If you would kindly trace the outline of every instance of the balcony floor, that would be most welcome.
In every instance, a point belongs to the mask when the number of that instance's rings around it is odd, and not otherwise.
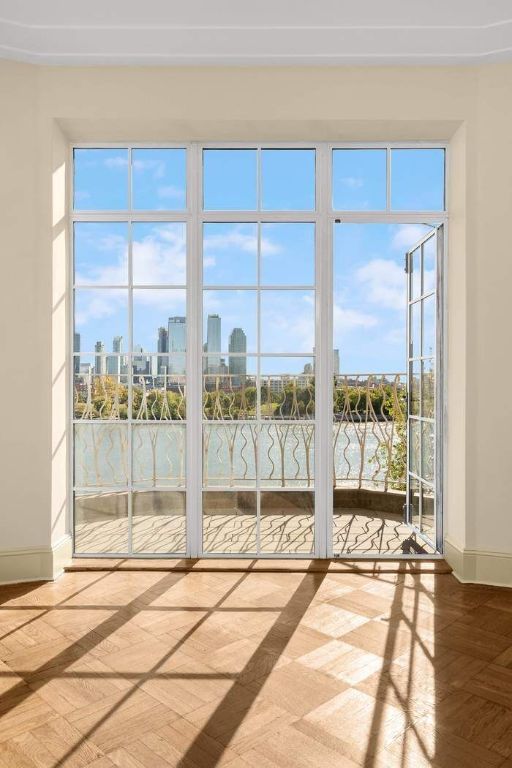
[[[433,554],[435,550],[416,537],[398,514],[360,509],[334,509],[334,554],[345,556],[355,555],[408,554]],[[312,552],[314,531],[312,515],[280,512],[262,515],[260,522],[261,554],[308,554]],[[203,516],[204,551],[209,553],[248,554],[255,552],[256,520],[253,514],[237,514],[228,509]],[[138,515],[133,518],[133,553],[161,554],[185,552],[185,517],[181,515]],[[76,552],[90,553],[123,553],[127,549],[128,521],[125,517],[84,522],[76,525]]]

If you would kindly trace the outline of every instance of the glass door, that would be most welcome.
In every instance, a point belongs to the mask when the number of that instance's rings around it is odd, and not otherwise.
[[[437,385],[439,378],[437,331],[438,300],[437,277],[439,270],[443,241],[443,225],[440,225],[415,245],[406,255],[406,263],[408,294],[408,337],[407,341],[408,359],[408,402],[407,425],[408,437],[407,460],[407,521],[418,532],[435,545],[440,539],[440,527],[437,517],[436,479],[439,475],[440,453],[436,422],[436,414],[438,398]]]
[[[315,268],[316,238],[314,149],[210,149],[203,149],[202,294],[202,548],[203,554],[283,556],[312,554],[314,549],[315,343]]]

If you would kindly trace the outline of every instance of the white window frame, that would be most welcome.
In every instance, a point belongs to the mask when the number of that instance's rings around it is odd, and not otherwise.
[[[186,558],[253,558],[254,554],[202,553],[202,330],[203,326],[202,227],[207,222],[245,223],[258,222],[313,222],[315,226],[315,355],[303,354],[315,360],[315,419],[311,421],[315,430],[315,470],[314,477],[315,517],[313,553],[257,553],[267,559],[304,559],[333,557],[332,433],[333,333],[333,228],[335,223],[444,224],[446,254],[447,226],[449,218],[449,155],[447,143],[441,142],[103,142],[81,142],[70,145],[71,182],[69,192],[70,230],[69,247],[71,264],[68,290],[70,298],[69,407],[68,422],[71,426],[67,484],[68,488],[68,514],[74,543],[74,463],[73,426],[75,422],[73,410],[73,368],[74,284],[73,226],[75,222],[88,221],[158,222],[186,222],[187,277],[186,294],[187,331],[186,492]],[[204,149],[314,149],[316,153],[316,209],[312,211],[202,211],[202,153]],[[177,148],[186,150],[186,208],[181,211],[97,211],[75,212],[73,208],[73,153],[75,149],[108,149],[127,148],[131,167],[131,149],[156,149]],[[392,211],[390,165],[391,149],[443,149],[445,153],[445,211]],[[386,209],[379,211],[343,211],[332,208],[332,152],[336,149],[374,149],[387,150],[386,191]],[[438,279],[438,395],[436,408],[439,454],[436,467],[437,504],[442,522],[442,503],[445,474],[443,467],[445,380],[443,361],[446,305],[443,287],[446,270],[442,269]],[[183,557],[183,553],[132,553],[132,518],[131,437],[128,438],[130,482],[126,488],[129,500],[129,551],[121,553],[79,553],[75,557],[105,557],[170,558]],[[129,273],[129,354],[133,352],[131,312],[133,283]],[[442,552],[442,529],[437,540],[438,552]],[[369,555],[351,555],[351,559],[366,559]],[[399,555],[404,559],[417,559],[417,555]],[[397,559],[397,554],[378,556]],[[129,187],[128,203],[131,207],[131,191]],[[295,487],[288,489],[298,491],[308,489]],[[258,178],[258,203],[261,182]],[[406,362],[404,343],[404,367]]]

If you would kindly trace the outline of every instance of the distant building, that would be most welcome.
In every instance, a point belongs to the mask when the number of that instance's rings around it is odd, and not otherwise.
[[[158,332],[157,350],[158,354],[157,371],[157,375],[163,375],[168,369],[168,358],[163,356],[168,354],[168,330],[164,327],[159,327]]]
[[[96,375],[101,375],[105,374],[105,355],[104,357],[105,350],[104,343],[98,340],[95,344],[95,359],[94,370]]]
[[[340,360],[339,349],[334,349],[333,352],[333,374],[335,375],[339,375],[340,371]]]
[[[122,369],[122,358],[121,354],[123,350],[123,336],[114,336],[113,341],[112,352],[116,354],[106,356],[106,371],[108,375],[120,376]]]
[[[132,361],[132,370],[133,374],[140,375],[150,375],[150,357],[144,353],[144,348],[140,345],[134,345]]]
[[[186,370],[186,337],[187,333],[186,318],[182,316],[177,316],[168,318],[168,326],[167,339],[169,359],[169,373],[176,374],[184,374]]]
[[[80,333],[74,332],[74,353],[80,353],[81,339]],[[75,374],[80,374],[80,356],[78,355],[74,357],[74,367],[73,369]]]
[[[230,354],[229,359],[229,374],[235,377],[232,381],[233,385],[239,385],[240,381],[238,378],[246,375],[247,369],[247,361],[245,356],[235,356],[235,353],[241,354],[245,354],[247,350],[247,338],[245,333],[242,328],[238,328],[233,329],[229,337],[229,346],[228,350]]]
[[[219,372],[221,359],[220,360],[221,342],[221,317],[217,314],[208,315],[207,322],[207,336],[208,370],[209,373],[215,373]]]

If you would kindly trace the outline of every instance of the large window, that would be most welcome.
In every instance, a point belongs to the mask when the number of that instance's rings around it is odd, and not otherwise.
[[[356,366],[365,348],[381,348],[387,335],[364,327],[366,293],[357,306],[361,265],[352,243],[361,218],[375,217],[384,239],[398,237],[400,216],[404,225],[445,220],[444,148],[432,146],[212,146],[191,145],[160,147],[75,147],[73,161],[73,455],[74,537],[76,554],[325,556],[332,554],[332,500],[327,492],[345,470],[343,444],[332,437],[340,429],[330,405],[339,388],[340,362]],[[349,349],[346,335],[355,323],[360,338]],[[367,284],[377,286],[376,272]]]

